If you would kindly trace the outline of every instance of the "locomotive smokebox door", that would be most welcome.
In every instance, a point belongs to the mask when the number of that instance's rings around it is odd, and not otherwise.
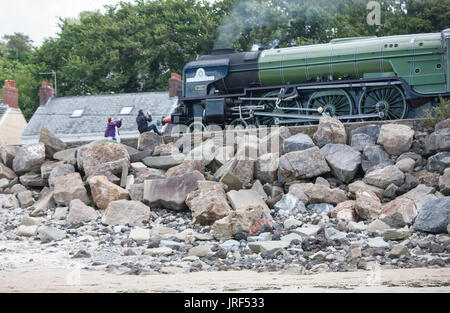
[[[207,99],[205,105],[205,121],[209,124],[219,124],[224,123],[225,117],[225,109],[226,105],[225,103],[225,99]]]

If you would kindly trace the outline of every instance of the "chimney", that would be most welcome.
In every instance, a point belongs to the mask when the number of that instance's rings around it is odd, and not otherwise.
[[[49,99],[54,97],[54,93],[53,84],[43,81],[40,90],[40,104],[41,106],[46,104],[47,103]]]
[[[5,80],[5,85],[3,88],[3,98],[2,102],[12,108],[19,108],[18,103],[18,90],[15,86],[15,81],[13,80]]]
[[[171,77],[169,80],[169,97],[176,97],[178,96],[180,91],[181,91],[182,83],[181,77],[179,74],[173,73],[172,72]]]

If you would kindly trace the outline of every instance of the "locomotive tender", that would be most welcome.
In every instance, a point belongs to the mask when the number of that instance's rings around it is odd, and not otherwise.
[[[223,127],[227,125],[244,128],[251,126],[294,125],[317,122],[323,114],[333,116],[345,122],[382,119],[404,119],[407,115],[409,106],[416,107],[440,95],[450,96],[450,28],[438,33],[406,35],[383,37],[368,37],[335,39],[327,44],[314,45],[238,53],[230,49],[214,50],[211,55],[204,55],[186,65],[183,71],[182,93],[176,110],[166,122],[186,125],[192,130],[212,124]]]

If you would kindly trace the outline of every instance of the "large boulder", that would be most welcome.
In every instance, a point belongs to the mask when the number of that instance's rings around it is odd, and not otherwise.
[[[139,135],[138,142],[137,146],[138,150],[143,151],[151,151],[150,154],[152,154],[157,146],[159,146],[164,143],[162,137],[157,134],[153,132],[146,132]]]
[[[405,174],[395,166],[387,166],[387,167],[380,169],[375,170],[365,175],[364,182],[366,183],[383,189],[387,188],[390,184],[394,184],[397,186],[401,186],[404,182],[405,178]]]
[[[276,153],[280,154],[283,150],[283,146],[284,142],[287,138],[291,137],[291,134],[288,128],[284,126],[280,126],[282,127],[270,128],[270,133],[259,141],[259,153],[260,155],[268,153]]]
[[[0,209],[6,209],[13,210],[19,208],[20,206],[19,202],[15,195],[9,194],[0,194]]]
[[[414,223],[413,228],[420,231],[432,233],[447,233],[447,226],[450,221],[450,197],[442,197],[444,198],[431,199],[427,199],[424,203],[416,218]]]
[[[199,188],[197,190],[193,191],[187,195],[186,202],[187,205],[191,211],[195,223],[202,225],[212,225],[216,221],[223,218],[232,212],[227,200],[226,194],[224,190],[224,186],[222,183],[206,181],[198,181]]]
[[[204,177],[200,172],[196,171],[166,179],[154,180],[146,180],[144,183],[144,202],[148,204],[152,207],[157,207],[175,210],[182,210],[186,208],[185,200],[186,200],[188,194],[198,188],[198,181],[203,181]]]
[[[259,156],[255,164],[255,177],[260,180],[260,182],[264,184],[268,183],[273,184],[277,179],[277,174],[279,163],[279,155],[275,153],[269,153]]]
[[[53,159],[60,161],[64,161],[65,163],[70,164],[74,166],[77,165],[77,157],[76,155],[78,148],[71,148],[67,149],[57,152],[53,155]]]
[[[349,192],[351,197],[356,198],[356,192],[360,190],[365,190],[370,191],[375,193],[380,200],[384,199],[383,198],[383,195],[384,189],[376,187],[376,186],[369,185],[360,180],[352,183],[348,185],[349,189]]]
[[[150,156],[143,159],[142,160],[143,163],[149,167],[152,168],[167,170],[168,169],[179,165],[183,163],[185,159],[185,155],[181,153],[177,153],[169,156]]]
[[[91,176],[88,180],[93,200],[98,209],[104,210],[107,208],[110,202],[125,199],[125,200],[129,199],[129,193],[127,190],[120,187],[110,182],[106,176]]]
[[[302,212],[306,212],[306,208],[303,202],[302,202],[297,198],[293,195],[288,193],[288,194],[283,195],[282,199],[276,203],[274,207],[277,211],[277,215],[286,218],[295,216],[299,213]]]
[[[200,173],[204,174],[205,170],[205,161],[202,159],[197,160],[193,159],[185,159],[182,164],[179,165],[171,168],[167,170],[165,174],[166,178],[168,178],[185,174],[191,172],[195,171],[199,171]]]
[[[75,199],[70,202],[69,209],[69,213],[67,217],[67,222],[71,224],[80,223],[86,222],[94,220],[98,217],[98,214],[93,207],[88,206],[78,199]]]
[[[393,162],[382,146],[376,145],[369,145],[364,148],[362,155],[362,159],[361,163],[363,170],[367,173],[372,171],[378,169],[385,167],[389,165],[393,165]]]
[[[432,172],[443,173],[446,168],[450,167],[450,152],[446,151],[448,152],[441,152],[434,155],[428,158],[427,166],[427,170]]]
[[[439,179],[439,188],[440,192],[446,196],[450,196],[450,169],[447,169],[444,173]]]
[[[14,167],[13,166],[13,161],[17,153],[20,149],[20,147],[18,146],[8,145],[4,143],[0,142],[0,161],[5,165],[10,168]]]
[[[300,179],[312,178],[326,173],[330,171],[329,167],[324,156],[318,147],[314,147],[301,151],[296,151],[288,153],[279,158],[279,171],[285,182],[291,182]]]
[[[1,163],[0,164],[0,179],[6,178],[5,179],[11,180],[17,177],[15,173],[15,172],[5,165]]]
[[[13,161],[13,166],[12,168],[16,174],[20,175],[34,170],[40,170],[41,165],[45,162],[45,146],[41,143],[37,144],[32,144],[26,145],[21,147],[17,153]]]
[[[16,196],[19,201],[20,207],[23,208],[27,208],[33,205],[34,202],[33,199],[31,191],[27,190],[26,190],[18,193]]]
[[[414,201],[417,210],[420,210],[422,206],[426,199],[430,197],[434,198],[435,196],[434,195],[435,189],[432,187],[427,186],[422,184],[419,184],[418,186],[404,194],[398,197],[397,199],[409,199],[413,201]]]
[[[140,170],[136,173],[136,179],[140,180],[142,182],[146,180],[157,179],[165,179],[166,177],[166,172],[163,170],[159,169],[147,168]]]
[[[56,167],[65,163],[61,161],[53,161],[47,160],[41,165],[40,172],[43,179],[48,179],[52,170]]]
[[[196,161],[203,161],[206,167],[207,166],[214,160],[217,151],[216,150],[217,148],[215,144],[213,139],[210,139],[204,142],[203,142],[199,145],[190,151],[186,157],[186,159]]]
[[[233,159],[235,153],[234,146],[223,146],[225,147],[221,147],[217,148],[216,154],[214,160],[216,163],[218,167],[219,167],[225,164],[232,159]]]
[[[437,131],[445,128],[449,128],[450,126],[450,118],[447,118],[447,119],[435,124],[435,131]]]
[[[229,189],[238,190],[242,189],[246,185],[250,183],[253,179],[254,175],[254,167],[255,161],[253,160],[240,158],[236,158],[231,160],[216,171],[215,177],[220,179],[220,183],[221,182],[228,186]]]
[[[438,152],[449,151],[450,151],[450,127],[446,128],[444,128],[437,131],[426,137],[424,145],[425,145],[425,153],[428,154],[433,154]]]
[[[326,186],[318,184],[306,184],[306,187],[304,191],[309,200],[309,204],[317,204],[326,203],[336,205],[342,202],[347,201],[347,197],[345,193],[342,189],[338,188],[334,188],[332,189]]]
[[[284,140],[283,147],[283,153],[287,153],[295,151],[299,151],[308,149],[314,147],[314,144],[310,136],[306,135],[308,134],[299,133]]]
[[[40,173],[36,172],[30,172],[26,174],[19,177],[20,182],[23,186],[32,187],[44,187],[48,185],[48,180],[43,178],[42,177]]]
[[[381,213],[381,202],[379,198],[373,192],[360,190],[356,192],[356,205],[355,209],[357,214],[363,219],[373,219],[378,217]]]
[[[57,137],[45,126],[41,126],[40,131],[39,142],[44,144],[45,146],[45,153],[47,158],[52,159],[54,154],[65,149],[66,149],[66,145],[62,140]]]
[[[355,176],[358,170],[361,163],[361,154],[348,145],[340,144],[326,144],[321,150],[333,173],[335,177],[346,183],[350,182]]]
[[[347,144],[347,136],[345,128],[343,124],[339,120],[332,117],[325,116],[320,118],[319,126],[313,137],[313,138],[316,143],[320,148],[327,144],[333,143],[334,144]]]
[[[79,173],[73,173],[62,176],[56,177],[53,197],[57,204],[61,206],[69,206],[70,202],[75,199],[79,199],[86,204],[90,204],[90,200],[83,182]]]
[[[406,198],[403,199],[396,199],[383,206],[381,214],[379,217],[380,220],[393,227],[403,227],[407,225],[411,225],[418,214],[414,201]]]
[[[56,177],[61,176],[76,172],[75,171],[74,166],[70,164],[61,164],[52,169],[49,175],[48,182],[50,187],[54,186],[55,181]]]
[[[251,206],[260,206],[264,208],[264,212],[268,215],[270,214],[270,210],[265,202],[259,193],[253,190],[241,190],[237,191],[233,190],[227,193],[227,197],[229,202],[234,210],[236,211],[243,208]]]
[[[109,204],[102,218],[102,223],[106,225],[123,225],[146,221],[150,219],[150,208],[142,203],[137,201],[121,200],[117,200],[119,201],[114,201]]]
[[[423,184],[430,187],[438,187],[439,183],[439,177],[440,177],[439,173],[430,172],[426,170],[422,170],[417,172],[413,172],[411,175],[417,180],[419,184]]]
[[[348,200],[340,203],[334,208],[331,214],[331,216],[339,221],[346,222],[346,223],[351,222],[356,222],[358,219],[356,212],[356,201],[352,200]]]
[[[383,145],[386,152],[392,155],[399,155],[410,150],[414,136],[414,130],[409,127],[405,125],[395,124],[384,124],[381,128],[377,143]]]
[[[380,126],[376,125],[366,125],[355,129],[351,131],[351,146],[356,150],[362,152],[366,146],[375,145],[378,139],[380,131]]]

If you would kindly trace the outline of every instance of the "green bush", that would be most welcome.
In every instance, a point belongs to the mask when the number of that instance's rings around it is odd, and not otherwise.
[[[430,110],[428,109],[424,110],[425,115],[424,120],[427,125],[431,127],[440,122],[449,118],[450,118],[450,99],[442,98],[444,97],[440,96],[440,105]]]

